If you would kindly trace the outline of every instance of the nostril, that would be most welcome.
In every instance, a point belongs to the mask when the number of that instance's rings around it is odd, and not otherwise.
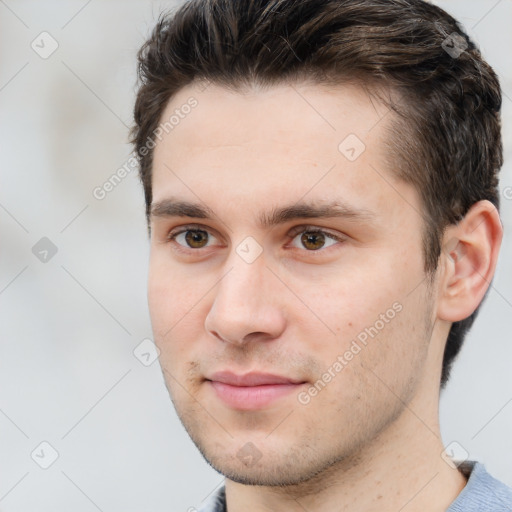
[[[273,338],[269,333],[261,332],[252,332],[254,333],[250,333],[244,337],[244,341],[248,342],[253,341],[263,341],[273,339]]]

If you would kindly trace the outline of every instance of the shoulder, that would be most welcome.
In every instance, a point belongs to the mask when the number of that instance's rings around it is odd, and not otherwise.
[[[465,487],[446,512],[512,512],[512,489],[489,474],[486,470],[484,465],[475,461],[470,461],[465,463],[459,468],[465,475],[469,476],[468,481]]]
[[[226,512],[225,486],[221,486],[201,505],[197,512]]]

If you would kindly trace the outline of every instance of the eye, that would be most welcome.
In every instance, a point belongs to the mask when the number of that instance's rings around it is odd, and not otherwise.
[[[192,249],[201,249],[213,245],[217,239],[206,230],[194,227],[187,227],[178,231],[172,232],[167,237],[169,241],[174,241],[179,245],[185,248]]]
[[[315,251],[329,247],[343,240],[341,238],[317,228],[301,228],[301,231],[293,237],[291,244],[295,247],[308,250],[309,251]]]

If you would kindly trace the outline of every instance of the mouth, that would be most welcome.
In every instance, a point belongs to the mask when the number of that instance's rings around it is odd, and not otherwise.
[[[304,385],[306,381],[293,379],[288,377],[266,373],[253,372],[241,375],[226,371],[222,371],[211,374],[205,381],[213,390],[215,394],[224,404],[233,409],[242,410],[256,410],[264,408],[270,405],[278,400],[298,391],[300,387]]]

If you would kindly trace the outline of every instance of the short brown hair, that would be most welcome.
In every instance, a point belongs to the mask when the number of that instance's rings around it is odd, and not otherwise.
[[[416,187],[421,197],[425,229],[423,234],[424,268],[429,277],[434,276],[442,249],[441,240],[446,227],[461,220],[475,202],[486,199],[499,208],[498,172],[503,163],[500,120],[501,94],[498,78],[456,20],[439,7],[420,0],[190,0],[173,12],[163,13],[138,55],[139,88],[134,111],[134,125],[130,133],[139,161],[148,217],[152,199],[152,148],[148,151],[147,142],[153,137],[167,103],[179,90],[196,81],[206,81],[241,91],[252,84],[267,86],[301,80],[330,84],[352,81],[365,85],[383,87],[398,94],[401,101],[388,103],[395,113],[387,144],[398,176]],[[478,308],[468,318],[452,324],[445,348],[441,384],[446,385],[452,364],[478,312]]]

